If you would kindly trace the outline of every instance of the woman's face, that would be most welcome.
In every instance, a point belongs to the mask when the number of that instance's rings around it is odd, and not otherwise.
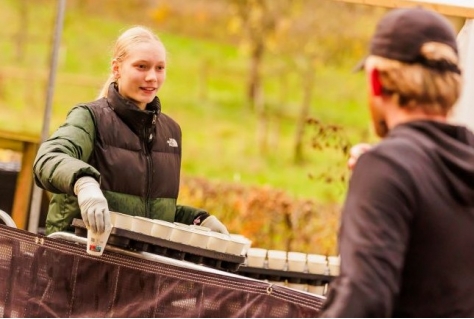
[[[113,71],[117,81],[119,93],[124,97],[134,102],[140,109],[144,110],[147,104],[151,102],[155,97],[158,91],[165,80],[166,76],[166,71],[165,67],[166,59],[166,52],[164,47],[159,41],[150,41],[136,44],[129,52],[128,56],[121,62],[114,60],[112,66]]]

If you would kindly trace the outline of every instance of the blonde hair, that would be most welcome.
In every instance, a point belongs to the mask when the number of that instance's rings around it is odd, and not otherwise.
[[[128,29],[121,34],[116,41],[113,50],[112,59],[120,62],[126,59],[129,54],[131,48],[137,44],[145,42],[156,41],[162,44],[162,43],[158,36],[154,34],[151,30],[145,27],[141,26],[135,26]],[[98,98],[107,97],[108,91],[110,84],[116,81],[115,77],[112,71],[104,84],[99,94]]]
[[[418,63],[409,64],[394,60],[387,59],[379,56],[369,56],[366,62],[366,66],[372,69],[374,68],[378,70],[381,82],[384,92],[392,95],[395,100],[401,107],[409,109],[421,109],[428,114],[437,115],[447,115],[459,97],[460,95],[462,83],[461,75],[453,70],[444,70],[428,67]],[[447,45],[440,43],[431,42],[423,45],[421,52],[422,57],[429,63],[440,63],[457,67],[459,62],[457,55],[452,48]]]

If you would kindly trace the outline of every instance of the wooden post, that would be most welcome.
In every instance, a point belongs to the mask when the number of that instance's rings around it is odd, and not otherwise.
[[[26,229],[28,220],[30,199],[33,183],[33,165],[38,147],[38,143],[27,142],[23,142],[22,160],[21,169],[17,178],[15,193],[11,215],[16,224],[19,229]]]
[[[26,229],[28,220],[33,180],[33,165],[34,161],[40,141],[38,136],[13,132],[2,131],[0,128],[0,149],[9,149],[13,151],[22,153],[22,159],[20,171],[17,177],[13,202],[12,209],[9,213],[19,229]]]

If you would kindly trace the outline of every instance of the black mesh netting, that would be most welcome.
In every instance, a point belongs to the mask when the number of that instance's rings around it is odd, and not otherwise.
[[[84,245],[64,240],[49,238],[2,225],[0,225],[0,317],[7,317],[316,317],[322,303],[323,299],[317,296],[222,271],[210,270],[188,267],[186,262],[176,261],[170,264],[149,260],[112,251],[106,251],[102,257],[96,257],[86,254]]]

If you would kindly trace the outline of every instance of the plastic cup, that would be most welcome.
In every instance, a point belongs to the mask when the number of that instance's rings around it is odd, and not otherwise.
[[[288,282],[287,287],[298,290],[303,291],[307,291],[307,284],[303,283],[292,283]]]
[[[228,235],[212,231],[210,232],[209,233],[209,240],[207,244],[207,249],[220,252],[225,252],[227,248],[229,241],[230,237]]]
[[[329,274],[332,276],[338,276],[340,273],[340,258],[337,256],[329,256],[328,258],[329,270]]]
[[[100,256],[103,254],[106,245],[112,229],[112,227],[108,227],[103,233],[96,233],[89,229],[87,231],[87,245],[86,252],[91,255]]]
[[[288,270],[291,271],[300,272],[304,272],[306,265],[307,255],[306,253],[296,252],[288,252],[288,257],[287,255],[288,263]]]
[[[264,268],[265,261],[267,253],[267,249],[259,248],[252,248],[252,247],[248,249],[247,254],[247,264],[249,267]]]
[[[324,295],[325,287],[324,285],[320,286],[310,285],[308,285],[308,292],[314,294],[323,296]]]
[[[189,245],[196,247],[203,248],[207,248],[208,243],[210,239],[209,232],[210,234],[210,230],[208,231],[200,229],[193,227],[191,227],[191,231],[192,233],[190,238]]]
[[[117,217],[117,215],[120,214],[112,211],[109,211],[110,219],[112,226],[113,224],[115,228],[115,226]]]
[[[231,239],[240,239],[245,242],[243,250],[242,249],[241,255],[245,256],[246,255],[248,250],[251,246],[252,241],[246,237],[242,235],[238,234],[230,234]]]
[[[247,243],[244,239],[230,236],[229,242],[227,246],[226,253],[228,253],[234,255],[243,255],[243,252]]]
[[[156,219],[152,220],[153,224],[151,231],[151,235],[155,237],[167,240],[171,239],[170,238],[171,233],[175,226],[173,223],[161,220],[157,220]]]
[[[287,260],[287,253],[286,251],[278,250],[268,250],[268,268],[271,269],[280,270],[284,270]]]
[[[134,218],[132,215],[129,215],[121,213],[110,211],[111,223],[115,226],[113,227],[127,230],[131,230],[132,229],[132,225]]]
[[[170,240],[174,242],[176,242],[184,244],[189,244],[191,237],[192,232],[190,227],[187,225],[179,223],[174,223],[175,226],[171,232],[170,236]]]
[[[151,230],[154,224],[153,223],[151,219],[143,217],[137,216],[136,215],[133,219],[132,226],[132,231],[134,232],[141,233],[147,235],[151,235]]]
[[[307,257],[307,263],[308,271],[309,273],[318,274],[326,274],[327,270],[327,260],[325,255],[313,254],[308,254]]]

